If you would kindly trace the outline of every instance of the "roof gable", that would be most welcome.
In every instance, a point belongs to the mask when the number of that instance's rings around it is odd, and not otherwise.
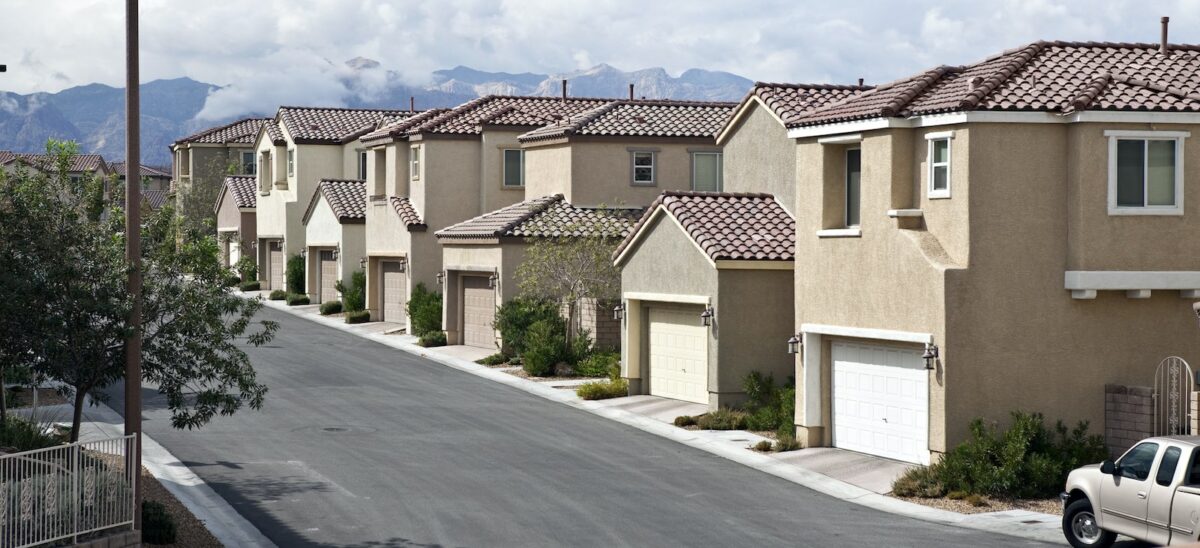
[[[361,180],[329,179],[322,179],[319,184],[317,190],[313,195],[302,219],[303,225],[308,223],[319,201],[324,198],[340,224],[360,224],[365,223],[366,211],[366,182]]]
[[[397,197],[393,196],[389,200],[393,210],[405,225],[408,231],[412,232],[423,231],[427,230],[427,225],[421,218],[414,205],[410,199],[406,197]]]
[[[219,211],[222,201],[228,198],[232,200],[237,209],[251,209],[256,208],[257,190],[257,179],[253,176],[226,176],[223,183],[223,187],[214,206],[214,211]]]
[[[173,144],[176,146],[193,143],[208,144],[253,144],[262,128],[270,122],[272,118],[247,118],[227,124],[206,129],[178,140]]]
[[[386,117],[398,118],[412,116],[415,112],[399,110],[335,108],[323,107],[280,107],[275,119],[295,144],[343,144],[354,140],[374,130],[379,122]]]
[[[633,225],[633,218],[640,210],[594,208],[578,207],[566,202],[560,193],[524,201],[445,228],[435,233],[438,239],[469,239],[515,237],[521,238],[588,237],[623,237]]]
[[[723,143],[737,125],[753,108],[762,107],[784,126],[806,113],[844,100],[872,89],[874,86],[853,85],[766,83],[757,81],[754,86],[741,101],[718,133],[718,142]]]

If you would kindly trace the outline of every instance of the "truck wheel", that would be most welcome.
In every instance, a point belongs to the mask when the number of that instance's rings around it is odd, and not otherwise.
[[[1076,548],[1107,548],[1115,542],[1116,534],[1102,529],[1098,526],[1092,506],[1088,499],[1084,498],[1068,504],[1063,516],[1062,526],[1063,532],[1070,544]]]

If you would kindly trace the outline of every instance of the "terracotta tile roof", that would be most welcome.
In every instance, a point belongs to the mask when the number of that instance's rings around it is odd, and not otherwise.
[[[285,107],[280,108],[276,118],[284,127],[296,144],[343,144],[354,140],[365,134],[374,130],[379,122],[385,117],[412,116],[414,112],[399,110],[360,109],[313,107]]]
[[[202,131],[178,140],[174,143],[176,146],[189,143],[218,144],[253,144],[262,127],[273,120],[269,118],[249,118],[240,120],[224,125],[206,129]]]
[[[108,166],[100,155],[94,154],[77,154],[70,157],[67,171],[73,173],[80,173],[102,171],[108,171]],[[21,163],[43,171],[56,169],[54,157],[44,154],[11,153],[11,156],[3,164]]]
[[[941,66],[907,78],[883,85],[862,94],[798,117],[788,124],[794,126],[815,125],[881,117],[909,116],[960,111],[1028,111],[1067,114],[1083,110],[1122,111],[1200,112],[1200,45],[1171,45],[1169,55],[1160,54],[1158,44],[1075,42],[1036,42],[965,66]]]
[[[152,210],[157,210],[161,209],[167,200],[169,192],[166,190],[142,190],[141,194],[143,199]]]
[[[655,200],[614,253],[614,260],[631,244],[657,210],[661,208],[677,220],[691,239],[713,260],[746,260],[793,261],[795,257],[795,221],[771,194],[753,193],[730,193],[679,191],[666,191]]]
[[[596,108],[577,114],[519,136],[521,143],[580,135],[646,137],[714,137],[723,126],[735,107],[736,103],[658,100],[623,100],[609,102]]]
[[[781,119],[786,123],[805,113],[833,104],[870,90],[873,86],[815,84],[764,83],[758,81],[748,94],[744,101],[756,96]]]
[[[9,162],[15,155],[12,151],[0,150],[0,166]]]
[[[449,111],[449,109],[430,109],[414,115],[405,117],[392,116],[386,117],[378,124],[376,129],[360,138],[366,144],[372,144],[394,138],[402,138],[413,128]]]
[[[171,174],[162,170],[143,165],[141,167],[141,177],[160,178],[170,178]],[[122,179],[126,177],[126,162],[113,162],[108,165],[115,174]]]
[[[494,125],[524,127],[540,127],[598,107],[612,101],[612,99],[543,97],[537,96],[485,96],[468,102],[443,113],[420,125],[409,130],[409,134],[429,133],[436,134],[480,134],[482,125]]]
[[[286,145],[286,140],[279,123],[272,119],[270,123],[264,125],[264,127],[268,137],[275,146],[282,146]]]
[[[397,197],[393,196],[388,199],[394,210],[410,232],[415,231],[422,231],[426,230],[427,226],[423,221],[409,198],[405,197]]]
[[[303,223],[307,224],[320,197],[324,196],[339,222],[343,224],[356,224],[365,223],[367,202],[366,189],[366,182],[362,180],[330,179],[322,179],[319,184],[317,190],[314,194],[303,217]]]
[[[224,180],[224,186],[237,208],[256,208],[257,190],[257,179],[253,176],[226,176]],[[218,208],[222,196],[218,196],[218,201],[214,208]]]
[[[574,206],[566,202],[560,193],[524,201],[448,227],[435,233],[439,239],[516,237],[520,238],[597,236],[619,238],[624,236],[633,225],[634,218],[641,210],[586,208]]]

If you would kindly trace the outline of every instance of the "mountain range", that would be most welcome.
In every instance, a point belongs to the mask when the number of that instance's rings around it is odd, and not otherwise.
[[[330,76],[339,79],[346,92],[341,106],[365,108],[407,108],[410,98],[421,108],[450,107],[480,96],[491,94],[555,96],[561,93],[561,80],[567,79],[571,96],[604,97],[627,97],[629,84],[633,84],[636,97],[728,101],[740,100],[752,84],[750,80],[730,73],[691,68],[675,78],[659,67],[626,72],[604,64],[584,70],[555,74],[489,72],[462,66],[432,72],[431,82],[420,87],[407,84],[389,70],[382,86],[365,76],[370,72],[383,70],[378,62],[360,57],[344,63],[345,70]],[[77,141],[82,152],[102,154],[108,161],[118,161],[124,157],[124,89],[100,84],[88,84],[53,93],[18,94],[0,91],[0,151],[41,152],[48,138]],[[184,78],[148,82],[141,86],[142,162],[151,165],[170,165],[169,144],[204,128],[249,116],[272,117],[274,109],[223,105],[220,116],[197,117],[223,87]]]

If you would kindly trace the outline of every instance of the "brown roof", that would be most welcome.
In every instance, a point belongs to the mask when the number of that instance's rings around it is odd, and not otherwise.
[[[564,201],[563,195],[557,194],[524,201],[448,227],[435,233],[439,239],[516,237],[520,238],[543,237],[571,237],[594,236],[618,238],[624,236],[632,226],[634,217],[640,210],[607,209],[578,207]]]
[[[366,211],[366,182],[362,180],[328,179],[322,179],[308,206],[307,210],[303,217],[303,223],[307,224],[320,197],[324,196],[339,222],[343,224],[358,224],[365,223]]]
[[[238,209],[249,208],[256,208],[257,190],[257,180],[255,176],[226,176],[224,180],[224,186],[226,191]],[[213,210],[219,209],[219,205],[224,193],[218,196],[218,198]]]
[[[12,151],[0,150],[0,166],[9,162],[15,155]]]
[[[286,145],[286,140],[278,122],[272,119],[270,123],[264,125],[264,129],[266,132],[268,137],[275,146],[282,146]]]
[[[410,232],[417,231],[423,231],[427,229],[427,225],[423,222],[410,199],[406,197],[397,197],[393,196],[389,200],[394,210]]]
[[[857,96],[816,110],[788,122],[790,126],[816,125],[872,118],[968,111],[1029,111],[1067,114],[1084,110],[1105,111],[1200,112],[1200,45],[1172,45],[1169,55],[1162,55],[1157,44],[1077,42],[1035,42],[965,66],[939,66],[916,75],[881,86]]]
[[[714,137],[723,126],[736,105],[735,103],[661,100],[623,100],[609,102],[601,106],[569,117],[520,136],[519,141],[526,142],[567,137],[576,135],[647,137]]]
[[[166,190],[147,190],[149,189],[141,191],[142,198],[152,210],[160,210],[166,202],[169,192]]]
[[[276,118],[286,129],[294,142],[298,144],[342,144],[352,141],[373,130],[384,117],[412,116],[414,112],[399,110],[359,109],[315,107],[285,107],[279,109]]]
[[[108,171],[108,166],[100,155],[94,154],[78,154],[70,156],[67,171],[73,173],[93,172],[101,170]],[[21,163],[43,171],[56,169],[55,157],[44,154],[10,153],[12,154],[3,164]]]
[[[614,260],[634,241],[655,213],[660,208],[677,220],[691,239],[713,260],[750,260],[793,261],[795,250],[795,220],[770,194],[754,193],[729,193],[682,191],[666,191],[659,196],[614,253]]]
[[[218,144],[253,144],[259,132],[263,126],[273,120],[269,118],[247,118],[224,125],[206,129],[202,131],[178,140],[173,144],[178,145],[189,143]]]
[[[141,167],[141,177],[158,178],[170,178],[171,174],[159,169],[143,165]],[[121,179],[126,178],[126,162],[113,162],[108,165]]]
[[[431,133],[436,134],[462,134],[473,135],[481,133],[483,125],[492,125],[522,127],[540,127],[600,106],[612,100],[607,99],[545,97],[535,96],[493,96],[475,99],[445,112],[422,124],[409,130],[409,134]]]
[[[405,117],[390,116],[383,118],[375,130],[361,137],[364,143],[371,143],[378,142],[393,138],[402,138],[414,127],[426,122],[435,117],[448,111],[450,109],[430,109],[414,115]]]

